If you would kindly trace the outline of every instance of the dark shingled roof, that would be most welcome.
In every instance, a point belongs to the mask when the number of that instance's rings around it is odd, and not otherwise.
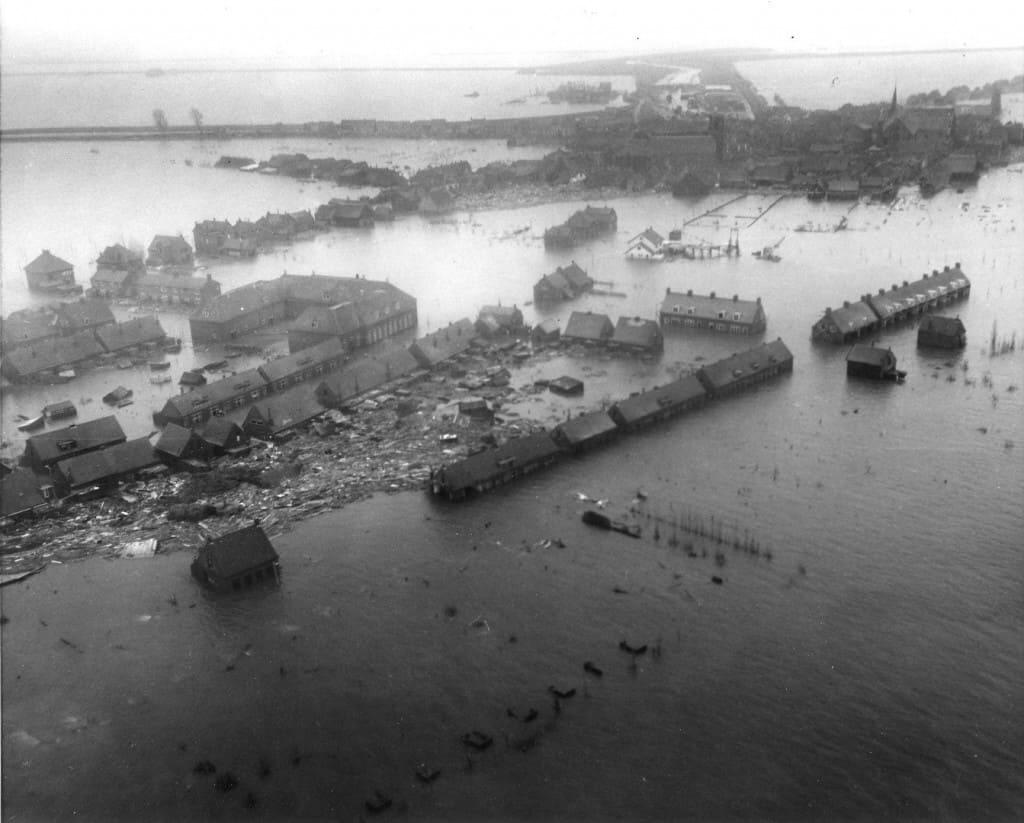
[[[207,421],[201,431],[201,436],[204,441],[219,448],[226,448],[233,439],[243,434],[241,428],[235,421],[223,416],[214,416]]]
[[[706,320],[719,320],[719,312],[725,312],[725,319],[734,323],[734,313],[740,313],[739,322],[754,323],[760,305],[757,300],[743,300],[726,296],[704,295],[668,291],[659,310],[663,314],[687,315]],[[689,308],[694,308],[691,316]]]
[[[629,348],[648,349],[659,348],[662,344],[662,336],[660,327],[656,321],[648,319],[620,317],[617,323],[612,339],[613,343]]]
[[[847,355],[846,359],[853,362],[883,367],[892,363],[893,355],[891,349],[885,349],[865,344],[856,344],[851,349]]]
[[[867,304],[861,300],[846,306],[831,310],[819,322],[829,317],[842,334],[850,334],[869,327],[878,322],[878,318]]]
[[[25,272],[32,275],[41,275],[59,273],[74,269],[72,264],[54,255],[48,250],[44,250],[40,255],[24,267]]]
[[[593,439],[617,432],[618,428],[607,412],[600,410],[573,418],[558,425],[555,429],[567,443],[571,445],[581,444]]]
[[[186,452],[195,435],[191,429],[180,426],[174,423],[168,423],[161,434],[154,447],[155,451],[175,457],[182,457]]]
[[[129,441],[119,443],[91,452],[59,461],[55,468],[56,472],[72,488],[117,478],[160,463],[147,436]]]
[[[428,368],[463,352],[468,349],[476,333],[474,324],[470,319],[465,318],[416,340],[409,349],[421,366]]]
[[[170,398],[164,406],[165,412],[169,408],[181,416],[186,418],[190,415],[204,410],[248,391],[260,390],[266,387],[267,382],[258,368],[253,368],[223,379]]]
[[[956,336],[965,331],[965,326],[959,317],[950,317],[927,314],[921,320],[919,326],[919,330],[927,331],[934,334]]]
[[[102,327],[96,330],[96,336],[107,351],[112,352],[142,344],[161,341],[165,338],[166,334],[157,317],[153,315],[134,318],[124,322]]]
[[[327,361],[340,359],[344,352],[344,348],[339,337],[330,337],[322,342],[289,355],[269,361],[258,367],[260,372],[268,382],[273,383],[294,373]]]
[[[564,339],[574,339],[596,341],[600,342],[610,338],[614,331],[614,327],[610,319],[607,315],[588,312],[573,311],[562,335]]]
[[[48,338],[25,344],[4,354],[3,359],[3,372],[11,378],[25,377],[45,371],[72,365],[86,359],[103,354],[104,350],[91,331],[82,331],[66,337]]]
[[[613,407],[616,415],[626,425],[639,423],[668,409],[684,407],[699,398],[706,397],[707,391],[695,375],[687,375],[664,386],[645,391],[616,403]]]
[[[278,554],[263,530],[257,523],[248,527],[219,536],[200,548],[199,552],[201,563],[210,562],[216,575],[227,579],[278,559]]]
[[[115,323],[115,318],[108,304],[100,299],[85,299],[70,303],[62,303],[56,311],[66,327],[72,329],[78,329]]]
[[[713,391],[718,390],[763,371],[781,364],[792,363],[793,355],[780,339],[760,345],[703,367],[699,371],[701,381]]]
[[[869,296],[868,301],[873,309],[881,318],[885,319],[902,311],[916,306],[949,291],[969,286],[969,281],[958,265],[951,268],[947,266],[941,271],[935,271],[930,275],[925,275],[921,278],[905,285],[899,285],[883,293]]]
[[[511,460],[514,466],[527,466],[545,461],[558,455],[561,451],[548,432],[540,432],[526,437],[513,439],[499,447],[483,451],[442,469],[445,483],[450,490],[455,492],[473,487],[478,483],[501,473],[506,461]]]

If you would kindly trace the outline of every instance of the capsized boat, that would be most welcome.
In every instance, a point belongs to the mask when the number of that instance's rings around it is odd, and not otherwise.
[[[35,417],[27,419],[16,426],[19,431],[32,431],[42,427],[45,422],[45,416],[41,414]]]

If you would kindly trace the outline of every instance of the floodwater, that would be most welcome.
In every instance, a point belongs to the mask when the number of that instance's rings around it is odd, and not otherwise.
[[[567,81],[611,82],[614,90],[625,93],[636,89],[631,76],[541,76],[506,69],[382,70],[373,69],[240,71],[170,70],[160,76],[147,76],[146,72],[5,73],[2,129],[105,126],[152,127],[152,110],[161,108],[172,126],[192,125],[191,109],[200,109],[207,124],[238,124],[295,123],[366,119],[397,120],[500,118],[532,117],[592,111],[604,105],[551,104],[546,95]]]
[[[493,302],[526,304],[536,278],[572,258],[626,297],[588,296],[553,313],[564,321],[573,308],[652,317],[666,288],[763,298],[770,339],[780,335],[795,355],[794,374],[459,506],[419,494],[383,495],[300,525],[275,539],[284,574],[279,590],[215,599],[194,587],[185,554],[56,565],[3,591],[3,814],[6,820],[359,819],[378,790],[394,802],[388,813],[426,820],[1020,819],[1024,812],[1022,685],[1024,681],[1024,479],[1022,174],[1002,168],[960,194],[950,189],[925,202],[908,190],[894,206],[822,204],[750,195],[688,232],[719,242],[740,225],[741,258],[654,264],[625,261],[626,240],[650,225],[664,233],[732,195],[690,203],[660,195],[614,200],[620,231],[571,253],[545,252],[540,235],[586,201],[397,221],[369,232],[334,232],[249,262],[210,266],[225,288],[287,270],[387,278],[419,299],[421,329],[434,328]],[[192,220],[309,207],[338,193],[320,186],[219,171],[183,159],[229,152],[223,147],[107,145],[3,147],[3,291],[24,306],[11,247],[62,249],[68,236],[76,263],[122,237],[191,227]],[[970,342],[963,353],[918,352],[912,325],[882,334],[910,375],[903,386],[847,380],[841,347],[812,345],[809,330],[825,307],[959,261],[973,283],[971,298],[946,310],[964,319]],[[547,369],[579,375],[588,383],[582,400],[522,404],[540,418],[614,398],[745,347],[749,341],[706,335],[672,335],[656,363],[565,357],[514,373],[514,386]],[[583,526],[578,491],[603,500],[616,518],[635,505],[644,536],[636,541]],[[5,387],[2,414],[6,438],[15,414],[38,404],[38,395]],[[61,387],[71,397],[122,381],[123,371],[96,372]],[[161,396],[154,391],[125,426],[142,435]],[[471,752],[459,738],[475,728],[494,736],[490,750]],[[164,181],[162,197],[132,199],[141,178]],[[780,263],[760,262],[749,252],[782,239]],[[79,218],[41,221],[39,197]],[[797,225],[832,225],[846,214],[845,232],[796,232]],[[556,715],[548,686],[577,690]],[[618,641],[650,647],[632,668]],[[187,346],[171,372],[210,357]],[[93,199],[91,186],[122,187],[127,196]],[[45,171],[68,151],[78,152],[55,179]],[[420,763],[442,772],[430,785],[414,777]],[[213,784],[226,771],[239,781],[228,793]],[[256,158],[298,145],[251,147]],[[37,174],[8,174],[28,157]],[[215,776],[193,772],[206,759],[218,768]],[[600,679],[583,672],[585,660],[604,670]]]

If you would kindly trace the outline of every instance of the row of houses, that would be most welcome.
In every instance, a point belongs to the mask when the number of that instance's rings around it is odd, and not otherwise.
[[[512,439],[501,445],[431,471],[430,491],[454,501],[503,485],[554,463],[567,455],[576,454],[607,443],[620,436],[703,407],[708,401],[728,397],[792,371],[793,356],[780,338],[708,365],[666,385],[635,394],[611,405],[608,409],[591,412],[563,422],[549,432],[539,432],[525,437]]]
[[[812,326],[812,339],[837,343],[849,342],[893,324],[917,317],[969,296],[971,283],[957,262],[953,267],[945,266],[942,271],[935,270],[912,282],[903,281],[902,285],[893,284],[890,289],[880,289],[876,295],[865,294],[858,301],[845,301],[840,308],[826,308],[824,315]]]
[[[142,316],[118,323],[114,322],[94,328],[89,328],[62,336],[53,336],[37,339],[30,343],[6,349],[0,362],[0,374],[14,382],[56,374],[69,367],[107,355],[122,354],[154,347],[166,339],[166,334],[156,316]]]
[[[189,320],[193,343],[197,344],[230,342],[240,336],[270,325],[291,320],[295,321],[289,330],[289,350],[293,352],[329,337],[339,337],[350,349],[365,346],[414,328],[417,323],[416,300],[390,283],[358,277],[336,277],[312,274],[307,276],[285,274],[273,281],[258,281],[230,291],[216,298],[192,314]]]
[[[223,418],[210,419],[204,426],[194,430],[169,425],[154,444],[148,436],[128,440],[116,417],[110,415],[30,437],[27,441],[20,467],[0,478],[0,518],[17,518],[41,509],[53,500],[97,487],[103,489],[123,481],[182,468],[195,468],[197,463],[245,449],[248,438],[240,426]]]
[[[614,325],[611,318],[603,314],[588,311],[572,313],[561,335],[561,339],[568,344],[576,344],[604,346],[613,349],[643,353],[655,353],[663,350],[664,342],[661,328],[655,320],[632,317],[620,317]]]
[[[255,221],[239,219],[233,224],[226,220],[205,220],[194,224],[193,237],[197,253],[210,256],[249,257],[254,256],[260,248],[278,242],[287,242],[312,233],[316,227],[313,215],[307,209],[294,212],[268,213]]]

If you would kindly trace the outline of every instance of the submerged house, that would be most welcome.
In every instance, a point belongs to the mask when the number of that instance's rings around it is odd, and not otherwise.
[[[950,317],[931,315],[926,315],[921,321],[918,328],[917,345],[921,347],[928,347],[948,349],[962,348],[966,346],[966,329],[959,317]]]
[[[445,496],[452,501],[462,500],[472,493],[482,493],[558,461],[562,451],[547,432],[540,432],[526,437],[513,439],[498,447],[479,452],[460,461],[431,471],[431,488],[434,494]]]
[[[277,583],[280,579],[279,556],[262,528],[256,522],[251,526],[213,538],[200,548],[190,567],[192,575],[202,584],[216,591],[238,591],[256,584],[266,582]]]
[[[847,342],[875,330],[879,323],[878,318],[867,302],[861,300],[856,302],[844,301],[842,307],[834,310],[830,307],[826,308],[824,316],[816,322],[812,328],[812,339],[840,343]]]
[[[688,375],[663,386],[637,393],[624,400],[616,402],[609,410],[610,417],[625,431],[631,431],[678,415],[690,410],[701,408],[707,400],[707,391],[699,379],[694,375]]]
[[[17,469],[0,477],[0,518],[10,518],[15,519],[31,514],[38,509],[42,508],[46,503],[41,491],[39,479],[34,472],[24,469]]]
[[[156,235],[147,250],[146,265],[157,267],[162,266],[191,266],[193,262],[193,249],[182,236]]]
[[[489,305],[481,307],[476,324],[476,330],[485,337],[493,337],[501,335],[513,335],[524,330],[525,326],[522,311],[516,306]]]
[[[564,448],[575,453],[603,444],[615,438],[621,431],[606,411],[598,410],[572,418],[556,426],[552,435],[556,442]]]
[[[24,267],[29,288],[33,290],[61,292],[70,293],[75,287],[74,268],[72,264],[54,255],[48,250],[44,250],[40,255]]]
[[[851,349],[846,358],[847,366],[847,375],[851,377],[860,377],[878,380],[887,380],[895,382],[902,382],[906,375],[905,371],[898,370],[896,357],[890,348],[886,349],[865,344],[856,344]]]
[[[763,333],[766,327],[766,318],[760,297],[753,301],[740,299],[736,294],[732,298],[718,297],[714,291],[707,295],[698,295],[689,290],[684,294],[667,290],[660,309],[660,322],[664,328],[675,327],[702,329],[740,335],[751,335]]]
[[[580,312],[574,311],[571,315],[562,334],[562,339],[570,343],[604,344],[613,336],[615,328],[607,315],[590,312]]]
[[[90,486],[111,486],[161,462],[147,436],[115,444],[57,462],[52,473],[59,488],[64,495]]]
[[[560,302],[573,299],[593,288],[594,282],[579,265],[572,261],[568,266],[556,268],[554,272],[543,276],[533,287],[534,301],[539,304]]]
[[[471,320],[464,318],[436,331],[417,339],[410,345],[409,350],[421,367],[429,369],[466,351],[471,346],[476,333],[475,326]]]
[[[774,341],[766,343],[703,367],[697,372],[697,376],[712,398],[718,399],[741,391],[793,370],[793,356],[780,337]]]
[[[662,351],[664,344],[661,328],[656,321],[637,317],[620,317],[610,341],[610,347],[634,352],[653,353]]]

